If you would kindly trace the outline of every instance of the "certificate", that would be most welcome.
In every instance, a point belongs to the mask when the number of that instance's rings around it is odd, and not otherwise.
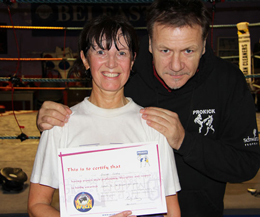
[[[160,165],[160,160],[158,144],[155,142],[148,143],[137,143],[103,146],[59,149],[58,152],[60,209],[61,217],[78,216],[109,216],[127,210],[131,210],[134,215],[139,215],[167,213],[162,175],[162,171]]]

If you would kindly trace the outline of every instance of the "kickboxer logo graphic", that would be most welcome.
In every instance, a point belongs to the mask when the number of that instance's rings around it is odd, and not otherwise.
[[[214,117],[213,119],[213,114],[215,114],[215,109],[207,109],[203,110],[195,110],[193,111],[193,115],[197,115],[194,120],[194,124],[195,123],[199,125],[199,133],[204,133],[204,136],[206,136],[211,130],[213,134],[215,131],[214,126],[213,128],[213,123]],[[204,119],[203,117],[202,115],[204,115]]]

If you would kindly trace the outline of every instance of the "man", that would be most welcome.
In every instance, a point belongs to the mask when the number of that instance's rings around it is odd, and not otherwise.
[[[140,47],[140,51],[134,66],[135,75],[129,80],[125,88],[126,95],[132,97],[135,102],[145,107],[141,112],[143,117],[149,125],[165,135],[175,154],[179,177],[182,189],[178,194],[182,217],[221,217],[223,213],[223,200],[226,182],[241,182],[253,178],[259,169],[260,159],[260,152],[253,99],[249,91],[242,72],[235,66],[215,56],[210,48],[206,46],[206,40],[209,29],[210,19],[204,4],[199,0],[155,0],[148,12],[147,17],[148,37],[143,40]],[[46,102],[39,112],[38,126],[40,130],[51,128],[53,124],[62,126],[67,120],[70,111],[63,105]]]

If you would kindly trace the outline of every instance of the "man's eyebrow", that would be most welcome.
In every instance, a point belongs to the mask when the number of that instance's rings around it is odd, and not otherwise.
[[[199,47],[195,45],[191,45],[189,46],[188,46],[182,50],[195,50]]]
[[[168,46],[167,46],[163,44],[159,44],[158,47],[158,48],[163,49],[169,49]]]

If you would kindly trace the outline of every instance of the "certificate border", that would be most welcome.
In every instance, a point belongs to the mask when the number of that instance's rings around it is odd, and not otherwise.
[[[127,146],[114,147],[106,148],[102,148],[105,146],[103,146],[99,149],[92,150],[86,151],[75,152],[67,153],[63,154],[61,151],[59,155],[58,156],[60,157],[62,173],[64,197],[65,201],[66,212],[67,210],[67,200],[65,180],[64,170],[63,163],[63,158],[68,156],[84,154],[91,153],[108,151],[112,151],[120,149],[125,149],[129,148],[145,146],[153,143],[143,143],[141,144],[139,143],[135,145],[129,145],[125,144]],[[158,165],[159,169],[160,185],[160,193],[161,203],[163,200],[162,190],[163,192],[162,185],[162,181],[160,159],[158,143],[156,141],[156,146]],[[124,144],[120,144],[123,145],[125,145]]]

